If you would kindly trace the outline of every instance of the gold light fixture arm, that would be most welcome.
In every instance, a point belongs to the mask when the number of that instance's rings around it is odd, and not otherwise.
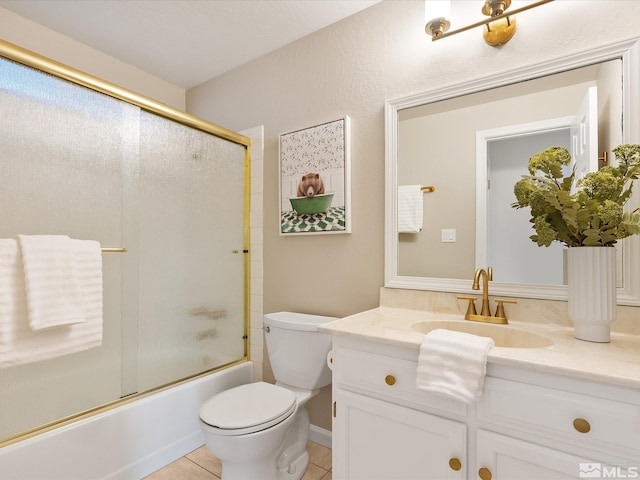
[[[506,17],[512,16],[525,11],[553,1],[555,0],[540,0],[538,1],[508,12],[506,11],[498,15],[490,17],[484,20],[459,28],[455,30],[442,32],[432,36],[432,41],[439,40],[477,27],[486,25]]]

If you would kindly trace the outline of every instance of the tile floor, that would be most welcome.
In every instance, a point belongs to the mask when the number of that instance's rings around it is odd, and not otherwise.
[[[221,462],[206,447],[203,446],[148,476],[143,480],[218,480],[221,476]],[[331,466],[332,460],[331,449],[313,442],[308,442],[307,447],[310,459],[309,466],[301,480],[332,480]]]

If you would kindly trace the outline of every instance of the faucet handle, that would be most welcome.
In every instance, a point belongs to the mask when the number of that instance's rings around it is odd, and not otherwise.
[[[505,320],[507,319],[503,304],[506,303],[513,304],[517,304],[517,301],[513,300],[505,299],[495,299],[498,305],[496,310],[495,317],[504,318]]]
[[[477,315],[475,304],[476,297],[470,296],[458,296],[457,299],[462,300],[467,300],[469,301],[466,313],[464,318],[468,320],[469,320],[471,315]]]

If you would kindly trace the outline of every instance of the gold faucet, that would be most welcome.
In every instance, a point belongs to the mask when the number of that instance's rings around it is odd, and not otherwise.
[[[495,316],[492,316],[489,301],[489,286],[488,282],[492,280],[493,275],[491,266],[486,270],[481,268],[476,270],[472,286],[472,290],[480,290],[480,280],[482,277],[482,305],[480,314],[477,314],[475,306],[476,297],[466,296],[459,296],[458,299],[470,301],[464,318],[467,320],[501,324],[509,324],[505,313],[503,303],[510,303],[514,304],[518,302],[513,300],[499,299],[495,299],[498,304],[496,311]]]
[[[489,291],[488,281],[492,281],[493,274],[492,273],[492,267],[488,267],[486,271],[480,268],[476,270],[474,277],[472,288],[474,290],[480,290],[479,281],[481,276],[483,280],[483,284],[482,306],[480,315],[485,316],[491,317],[489,302],[489,296],[488,289]]]

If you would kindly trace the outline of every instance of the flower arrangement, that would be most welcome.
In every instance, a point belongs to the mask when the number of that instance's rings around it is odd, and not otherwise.
[[[560,242],[569,247],[586,246],[612,246],[620,239],[640,233],[640,207],[631,212],[624,212],[623,207],[631,197],[633,183],[640,175],[640,144],[624,144],[613,149],[618,166],[606,166],[575,181],[575,165],[568,176],[564,177],[563,168],[571,164],[571,155],[565,147],[551,147],[531,157],[528,165],[529,175],[525,175],[513,186],[517,202],[511,204],[513,208],[530,207],[533,227],[536,233],[529,238],[540,246],[549,246],[554,241]]]

